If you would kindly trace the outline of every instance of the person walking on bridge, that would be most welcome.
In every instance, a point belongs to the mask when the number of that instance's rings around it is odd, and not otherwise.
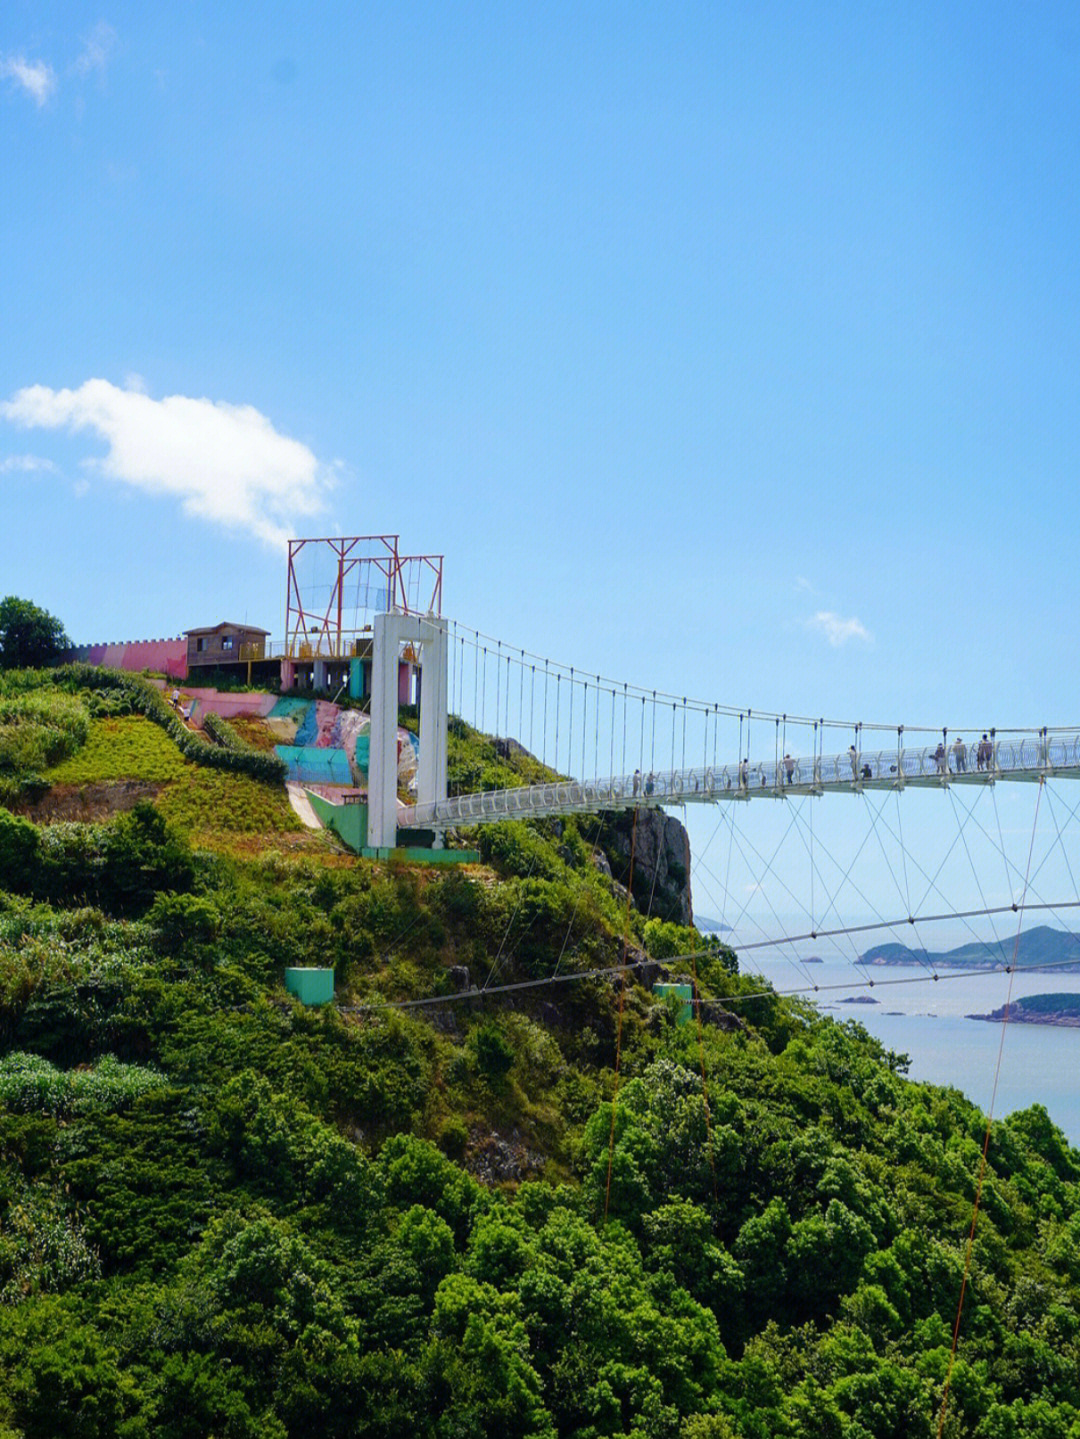
[[[959,774],[966,772],[966,765],[967,751],[962,738],[958,736],[955,741],[953,747],[953,751],[955,772]]]

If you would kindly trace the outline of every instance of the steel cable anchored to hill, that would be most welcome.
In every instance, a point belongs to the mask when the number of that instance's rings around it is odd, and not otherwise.
[[[662,959],[646,955],[621,964],[515,982],[483,989],[472,988],[445,995],[403,1000],[375,1000],[364,1003],[336,1006],[343,1013],[360,1013],[433,1007],[471,1001],[480,1001],[506,994],[551,987],[555,985],[627,975],[648,967],[671,968],[717,954],[714,948],[707,947]],[[804,984],[788,988],[769,987],[750,992],[695,999],[691,1002],[703,1006],[735,1006],[752,1000],[773,997],[791,998],[850,989],[854,987],[875,988],[943,982],[951,980],[1020,972],[1047,972],[1076,969],[1080,959],[1049,961],[1037,966],[996,963],[941,972],[925,973],[886,978],[855,975],[845,981],[828,984]],[[744,948],[772,947],[792,942],[801,936],[794,936],[786,940],[762,942]],[[884,925],[870,925],[832,932],[838,934],[888,927]],[[1069,901],[1058,905],[1043,905],[1038,908],[1080,908],[1080,901]],[[1005,906],[993,912],[1019,911],[1020,906]],[[991,911],[980,910],[966,913],[977,916]],[[953,915],[940,915],[937,919],[957,918]]]

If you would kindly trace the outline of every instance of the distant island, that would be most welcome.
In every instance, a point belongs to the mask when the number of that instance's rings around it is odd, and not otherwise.
[[[1047,993],[1016,999],[1008,1007],[1008,1022],[1080,1028],[1080,993]],[[1006,1017],[1005,1006],[986,1014],[968,1014],[966,1018],[1001,1023]]]
[[[730,932],[732,927],[715,919],[697,914],[694,919],[695,927],[702,933],[723,933]]]
[[[1015,937],[995,942],[970,942],[945,952],[933,952],[896,943],[875,945],[854,962],[863,966],[918,966],[926,968],[962,967],[967,968],[996,968],[1011,965],[1015,959],[1017,969],[1034,970],[1051,969],[1063,972],[1080,972],[1080,939],[1073,935],[1047,926],[1039,926],[1021,933],[1018,946]]]

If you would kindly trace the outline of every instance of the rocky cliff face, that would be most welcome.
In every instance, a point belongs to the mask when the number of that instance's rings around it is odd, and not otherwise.
[[[597,859],[603,869],[601,855],[607,858],[607,871],[615,882],[625,888],[629,878],[631,847],[634,853],[632,890],[635,903],[642,913],[683,925],[692,925],[693,917],[690,877],[691,858],[689,838],[683,824],[660,809],[642,806],[637,812],[637,833],[634,837],[634,811],[606,812],[601,816],[601,827],[595,842],[599,851]],[[522,758],[535,761],[535,757],[515,739],[495,738],[491,742],[498,757],[512,766]]]
[[[689,837],[682,823],[660,810],[642,807],[637,813],[637,833],[634,837],[634,812],[605,813],[598,841],[607,856],[613,879],[625,886],[629,876],[631,848],[634,854],[632,890],[635,903],[642,912],[674,923],[689,925],[693,923],[690,871],[691,859]]]

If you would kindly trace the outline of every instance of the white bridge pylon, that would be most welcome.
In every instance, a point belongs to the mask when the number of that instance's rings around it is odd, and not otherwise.
[[[376,848],[394,848],[399,824],[417,823],[412,810],[399,810],[397,794],[398,774],[398,664],[403,645],[409,644],[419,651],[422,682],[420,694],[420,750],[417,789],[419,803],[427,810],[447,801],[447,621],[432,615],[421,617],[394,611],[376,615],[373,622],[372,671],[370,722],[368,844]]]
[[[1048,778],[1080,778],[1080,727],[991,731],[981,742],[886,748],[851,747],[845,751],[756,761],[745,756],[740,725],[738,757],[726,764],[717,761],[645,768],[645,726],[641,720],[642,769],[593,779],[575,779],[447,797],[447,761],[450,643],[446,619],[392,612],[374,617],[372,665],[368,840],[372,847],[394,847],[398,829],[423,828],[441,832],[453,826],[596,811],[816,796],[913,787],[947,790],[951,785],[986,786],[1002,781],[1035,783]],[[419,772],[415,805],[400,805],[397,794],[397,679],[399,654],[406,643],[418,648],[421,667]],[[589,733],[595,728],[594,756],[604,753],[600,703],[609,704],[608,749],[615,759],[615,733],[621,715],[623,750],[626,744],[626,688],[563,670],[555,681],[569,697],[569,732],[583,735],[590,692],[594,697]],[[518,719],[525,737],[527,675],[535,688],[542,663],[548,680],[547,661],[529,664],[530,655],[501,648],[491,652],[496,723],[509,736],[511,695],[518,696]],[[715,750],[718,715],[731,717],[736,711],[653,695],[653,742],[656,736],[655,709],[671,712],[672,760],[676,757],[675,715],[689,711],[704,717],[706,753],[711,720]],[[555,765],[559,770],[558,703],[555,699]],[[512,692],[509,675],[511,658],[518,666],[518,685]],[[642,700],[642,717],[648,692],[631,692],[630,704]],[[588,747],[574,739],[584,767]],[[758,715],[755,721],[768,723],[783,717]],[[574,725],[574,692],[578,692],[578,723]],[[477,728],[483,730],[483,713],[473,716]],[[482,647],[486,665],[490,646]]]

